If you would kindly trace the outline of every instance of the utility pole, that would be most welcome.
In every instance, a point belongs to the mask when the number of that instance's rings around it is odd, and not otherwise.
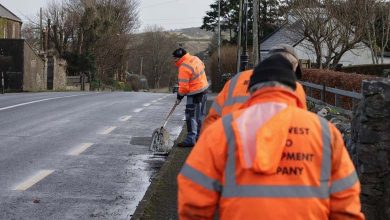
[[[43,28],[43,22],[42,24],[43,15],[42,8],[40,8],[40,50],[43,51],[44,49],[44,45],[43,41],[44,43]]]
[[[1,79],[2,93],[3,94],[5,93],[5,89],[4,86],[5,88],[4,77],[4,72],[1,72]]]
[[[248,21],[248,0],[244,0],[243,7],[242,25],[243,43],[243,48],[242,53],[240,57],[241,60],[240,65],[240,71],[244,71],[246,70],[248,66],[249,58],[247,48]]]
[[[240,58],[241,50],[241,38],[242,32],[241,34],[242,26],[242,12],[243,8],[242,6],[243,0],[240,0],[239,5],[239,18],[238,25],[239,23],[238,31],[237,48],[237,69],[236,73],[239,73],[241,68],[240,69],[241,62]]]
[[[139,73],[141,79],[142,76],[143,66],[143,57],[141,57],[140,66],[140,75]]]
[[[259,63],[260,57],[259,38],[259,19],[258,21],[259,15],[259,0],[253,0],[253,41],[253,67],[254,67]]]
[[[217,74],[219,79],[223,78],[221,76],[221,62],[220,58],[221,54],[221,34],[220,17],[221,13],[220,12],[221,8],[220,10],[220,1],[222,0],[218,0],[218,67]]]

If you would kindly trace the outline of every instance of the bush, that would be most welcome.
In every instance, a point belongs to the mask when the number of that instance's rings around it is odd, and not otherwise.
[[[90,90],[93,91],[98,90],[100,85],[101,85],[101,82],[98,80],[93,80],[92,82],[91,80],[90,86]]]
[[[362,80],[373,80],[379,77],[372,76],[353,73],[347,73],[321,69],[304,69],[303,72],[302,81],[310,82],[315,84],[324,85],[328,87],[336,88],[348,91],[358,92],[358,94],[361,90]],[[353,106],[353,100],[348,97],[341,97],[341,107],[345,109],[352,110]],[[325,98],[326,103],[333,105],[335,104],[335,95],[326,91]],[[312,97],[321,100],[321,92],[318,90],[313,90]],[[309,96],[309,90],[306,90],[306,91]]]

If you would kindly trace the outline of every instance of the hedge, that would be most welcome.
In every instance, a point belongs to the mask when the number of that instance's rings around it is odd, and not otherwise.
[[[378,77],[367,75],[352,73],[347,73],[321,69],[303,69],[302,81],[310,82],[315,84],[324,85],[328,87],[336,88],[348,91],[359,92],[361,91],[361,85],[363,80],[372,80],[378,78]],[[348,110],[353,110],[353,102],[352,98],[341,96],[341,107]],[[326,92],[325,97],[325,102],[332,105],[335,105],[335,94],[328,92]],[[312,97],[321,100],[321,91],[317,90],[313,90]],[[306,92],[308,95],[309,90],[306,88]]]

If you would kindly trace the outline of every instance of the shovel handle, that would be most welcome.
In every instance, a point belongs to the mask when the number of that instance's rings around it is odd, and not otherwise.
[[[178,104],[176,102],[167,116],[162,127],[163,129],[165,127],[168,121],[168,120],[174,111]]]

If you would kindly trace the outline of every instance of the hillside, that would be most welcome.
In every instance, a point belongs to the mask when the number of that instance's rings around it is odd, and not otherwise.
[[[168,31],[174,33],[175,33],[179,35],[182,34],[183,36],[192,40],[196,39],[197,40],[211,40],[212,36],[213,36],[213,32],[208,31],[201,29],[198,27],[195,27],[191,28],[179,29]]]
[[[214,33],[212,32],[203,30],[198,27],[193,27],[195,28],[189,28],[173,30],[169,31],[171,33],[183,36],[184,37],[184,41],[182,42],[178,42],[178,44],[182,44],[184,48],[188,50],[191,54],[198,54],[198,53],[206,51],[208,48]]]

